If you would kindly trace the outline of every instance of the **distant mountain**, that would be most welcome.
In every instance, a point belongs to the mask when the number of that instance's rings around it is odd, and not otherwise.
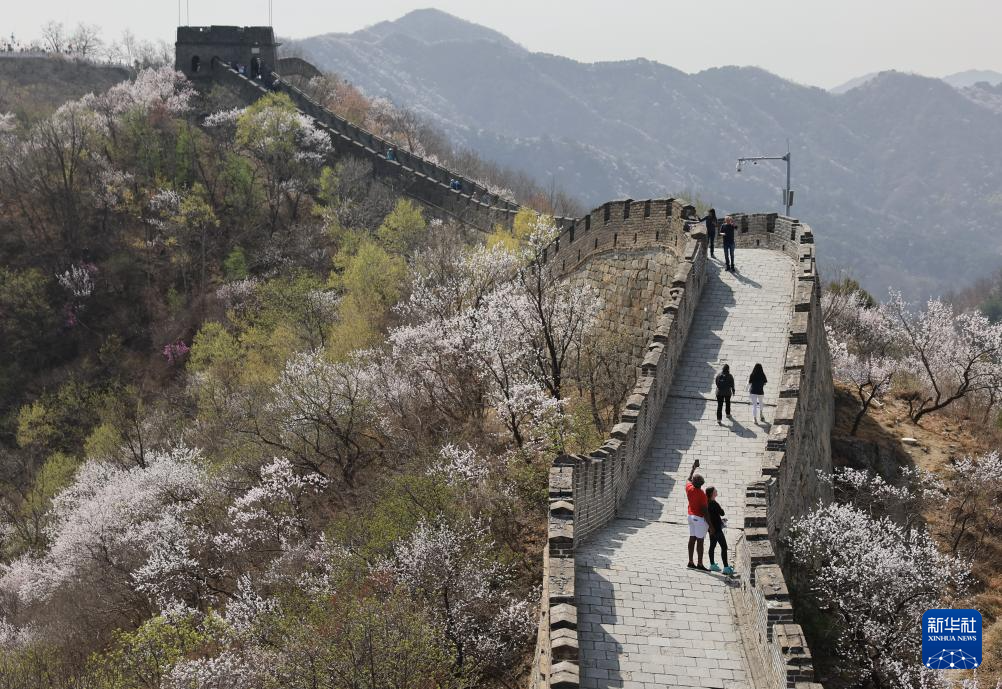
[[[854,78],[836,87],[829,89],[829,91],[835,94],[843,94],[866,83],[874,78],[878,76],[879,72],[873,72]]]
[[[493,41],[514,46],[513,42],[501,33],[480,25],[460,19],[446,13],[432,9],[414,10],[396,21],[384,21],[357,32],[356,36],[369,36],[379,39],[391,36],[407,37],[426,43],[431,36],[434,42],[445,40],[468,41],[484,40]]]
[[[691,189],[720,209],[779,209],[784,169],[768,162],[735,173],[735,159],[740,155],[782,154],[790,137],[797,215],[816,227],[820,253],[829,268],[845,266],[879,294],[892,284],[914,297],[943,292],[1002,265],[1002,122],[1001,115],[940,80],[893,72],[882,73],[841,95],[789,82],[757,68],[727,67],[691,74],[645,59],[587,64],[552,55],[529,52],[498,33],[428,9],[351,34],[328,34],[296,42],[299,48],[319,66],[342,75],[371,94],[385,96],[438,122],[453,140],[470,146],[486,157],[532,173],[545,185],[551,178],[589,204],[629,196],[642,199]]]
[[[981,106],[989,109],[997,113],[1002,114],[1002,82],[995,85],[985,82],[978,82],[971,86],[965,87],[960,89],[961,93],[971,101]]]
[[[981,82],[986,82],[992,85],[997,85],[1002,84],[1002,73],[991,70],[968,70],[943,77],[944,81],[957,88],[969,87]]]
[[[1002,84],[1002,73],[991,70],[967,70],[942,77],[943,81],[952,86],[959,89],[967,88],[983,82],[993,86]],[[848,81],[828,90],[835,94],[843,94],[868,82],[878,76],[881,72],[871,72]]]

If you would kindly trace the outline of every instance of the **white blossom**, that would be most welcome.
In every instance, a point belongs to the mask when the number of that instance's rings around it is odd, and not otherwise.
[[[860,508],[886,508],[889,504],[906,503],[915,499],[916,495],[908,485],[895,486],[889,483],[881,476],[875,472],[847,467],[838,467],[831,475],[819,471],[819,479],[831,485],[850,498]]]
[[[98,108],[114,116],[134,111],[145,113],[156,111],[162,111],[172,115],[182,115],[190,109],[195,90],[181,72],[167,66],[141,70],[133,81],[126,81],[114,86],[96,99]]]
[[[216,290],[216,296],[226,309],[242,307],[251,300],[260,282],[257,278],[251,277],[246,278],[229,282],[223,285]]]
[[[1002,376],[1002,323],[994,324],[979,312],[957,314],[952,306],[938,299],[928,300],[925,310],[913,311],[899,293],[892,292],[889,301],[881,306],[888,320],[895,323],[903,351],[903,365],[923,378],[927,389],[921,398],[911,404],[912,419],[918,422],[925,414],[942,409],[965,396],[997,388]]]
[[[924,612],[929,608],[949,607],[949,596],[965,594],[969,582],[969,564],[940,552],[932,538],[922,529],[904,527],[886,517],[876,518],[851,505],[831,504],[819,507],[794,523],[790,533],[790,551],[795,563],[807,576],[815,598],[837,622],[840,634],[839,651],[847,660],[846,667],[855,667],[862,675],[894,673],[894,662],[918,663],[920,635],[916,633]]]
[[[239,578],[237,588],[232,597],[227,603],[223,618],[231,630],[238,635],[246,635],[264,616],[276,614],[280,609],[279,603],[275,599],[262,597],[254,589],[250,579],[246,574]]]
[[[191,523],[187,517],[188,505],[165,505],[158,519],[145,521],[136,525],[136,537],[146,544],[148,552],[146,561],[130,574],[137,589],[149,595],[162,610],[174,602],[179,591],[189,591],[198,585],[202,569],[198,554],[209,542],[209,537],[200,526]]]
[[[99,206],[107,208],[113,208],[118,206],[124,197],[133,178],[132,174],[109,167],[103,167],[98,175],[98,185],[95,191],[95,199]]]
[[[56,276],[58,283],[75,297],[81,299],[91,296],[95,287],[94,276],[97,271],[96,267],[91,264],[83,264],[81,265],[73,264],[64,272]]]
[[[231,109],[218,111],[210,114],[203,119],[203,126],[212,128],[223,126],[235,126],[240,117],[244,114],[246,108],[235,107]]]
[[[24,626],[16,626],[8,621],[0,617],[0,653],[5,651],[9,652],[18,650],[27,647],[35,640],[37,635],[35,628],[30,625]]]
[[[169,451],[149,453],[146,466],[123,467],[101,460],[89,460],[78,471],[73,483],[53,499],[47,532],[50,542],[49,550],[39,557],[26,555],[14,561],[0,577],[0,590],[15,595],[26,604],[47,599],[62,587],[106,569],[136,573],[141,583],[149,581],[144,577],[159,572],[175,575],[190,565],[187,546],[181,547],[175,540],[194,533],[189,528],[179,535],[177,524],[199,501],[210,482],[201,467],[199,451],[181,447]]]
[[[164,689],[247,689],[256,685],[261,673],[255,662],[244,654],[229,649],[225,649],[213,657],[183,659],[176,663],[169,673],[163,685]]]
[[[17,130],[17,119],[15,114],[7,111],[6,113],[0,112],[0,135],[9,134]]]
[[[510,571],[489,556],[493,545],[487,541],[482,527],[474,523],[458,529],[442,522],[421,521],[410,537],[394,547],[394,561],[389,566],[398,581],[425,599],[446,629],[446,634],[458,644],[463,655],[485,665],[504,666],[517,658],[525,639],[533,632],[535,620],[528,602],[513,596],[509,589]]]
[[[274,542],[287,549],[292,541],[303,538],[308,530],[302,502],[306,495],[319,493],[327,484],[327,479],[315,473],[299,475],[288,459],[276,458],[261,468],[259,482],[234,500],[228,511],[235,541],[217,541],[218,545],[238,545],[241,549]]]
[[[978,457],[965,456],[955,464],[954,471],[956,476],[978,487],[978,489],[987,493],[1002,491],[1002,458],[998,451],[992,451]]]
[[[343,479],[350,485],[357,471],[381,452],[380,440],[377,432],[388,429],[388,420],[382,409],[384,394],[382,390],[383,376],[372,352],[357,351],[346,361],[330,362],[322,348],[296,354],[287,361],[279,381],[273,388],[274,399],[268,408],[275,416],[283,446],[296,456],[297,463],[325,476],[332,465],[339,469]]]
[[[336,318],[341,301],[341,296],[334,290],[316,289],[310,291],[305,295],[306,299],[307,308],[319,318],[323,320],[332,321]]]
[[[861,390],[863,395],[869,395],[871,399],[881,399],[890,389],[894,374],[899,370],[900,364],[892,357],[873,353],[860,354],[850,349],[849,343],[838,340],[835,333],[829,331],[828,338],[832,361],[832,370],[835,378],[850,385],[854,391]]]
[[[462,449],[450,443],[445,445],[440,449],[439,462],[428,471],[429,475],[442,476],[448,484],[454,486],[459,485],[480,483],[488,477],[490,472],[489,467],[473,448],[468,446]]]

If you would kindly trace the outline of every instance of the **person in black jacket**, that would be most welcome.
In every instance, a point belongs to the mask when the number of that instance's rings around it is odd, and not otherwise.
[[[733,377],[730,372],[728,364],[724,364],[721,373],[717,375],[715,380],[716,390],[717,406],[716,417],[719,426],[722,422],[722,412],[726,404],[726,416],[731,419],[731,397],[735,390],[735,382]]]
[[[710,257],[714,257],[715,242],[715,238],[717,231],[717,218],[715,213],[715,209],[711,208],[708,211],[706,216],[699,221],[705,222],[708,238],[708,251]]]
[[[735,239],[736,226],[731,216],[726,216],[724,224],[720,226],[720,231],[724,253],[726,270],[731,271],[736,270],[734,261]]]
[[[749,385],[748,389],[750,402],[752,407],[753,422],[758,423],[765,423],[763,412],[764,388],[768,381],[761,364],[756,363],[749,378]]]
[[[725,512],[717,500],[719,492],[713,487],[707,487],[705,490],[707,498],[707,515],[711,527],[709,551],[710,571],[721,571],[720,567],[715,563],[714,550],[718,544],[721,549],[721,558],[724,565],[723,573],[729,575],[735,574],[728,562],[728,545],[726,541],[724,530],[727,522],[724,517]]]

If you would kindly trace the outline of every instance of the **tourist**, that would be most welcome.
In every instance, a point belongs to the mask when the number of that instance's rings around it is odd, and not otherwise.
[[[718,544],[721,549],[721,558],[724,565],[723,574],[732,575],[735,571],[728,565],[728,547],[725,537],[724,531],[726,524],[725,512],[717,500],[719,492],[713,487],[706,487],[705,492],[707,499],[707,509],[710,537],[709,553],[710,571],[719,572],[721,568],[715,563],[714,554],[715,548]]]
[[[714,208],[710,208],[705,217],[699,221],[704,222],[707,230],[708,240],[708,250],[710,258],[714,257],[715,242],[715,238],[717,231],[717,219]]]
[[[765,423],[763,412],[764,388],[768,381],[761,364],[756,363],[749,377],[748,392],[752,408],[753,422],[758,423]]]
[[[687,518],[689,529],[688,554],[689,558],[687,567],[704,571],[708,571],[703,564],[704,540],[709,528],[707,520],[707,498],[702,489],[705,479],[694,471],[700,466],[698,458],[693,464],[685,488],[688,501],[688,513]],[[693,564],[693,554],[694,550],[698,553],[698,564]]]
[[[731,413],[731,398],[735,390],[735,383],[728,364],[724,364],[721,371],[715,379],[717,406],[716,415],[718,425],[722,425],[722,412],[726,404],[726,414],[729,419],[732,418]]]
[[[724,253],[726,270],[731,271],[736,271],[734,259],[736,226],[734,225],[732,216],[727,215],[724,224],[720,227],[720,231]]]
[[[396,156],[394,148],[391,147],[387,149],[386,156],[386,160],[391,161],[396,161]]]

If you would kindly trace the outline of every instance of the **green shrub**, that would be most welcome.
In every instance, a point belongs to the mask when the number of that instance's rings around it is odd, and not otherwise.
[[[236,246],[228,255],[224,261],[224,273],[227,280],[232,281],[246,278],[249,274],[244,250],[240,246]]]

